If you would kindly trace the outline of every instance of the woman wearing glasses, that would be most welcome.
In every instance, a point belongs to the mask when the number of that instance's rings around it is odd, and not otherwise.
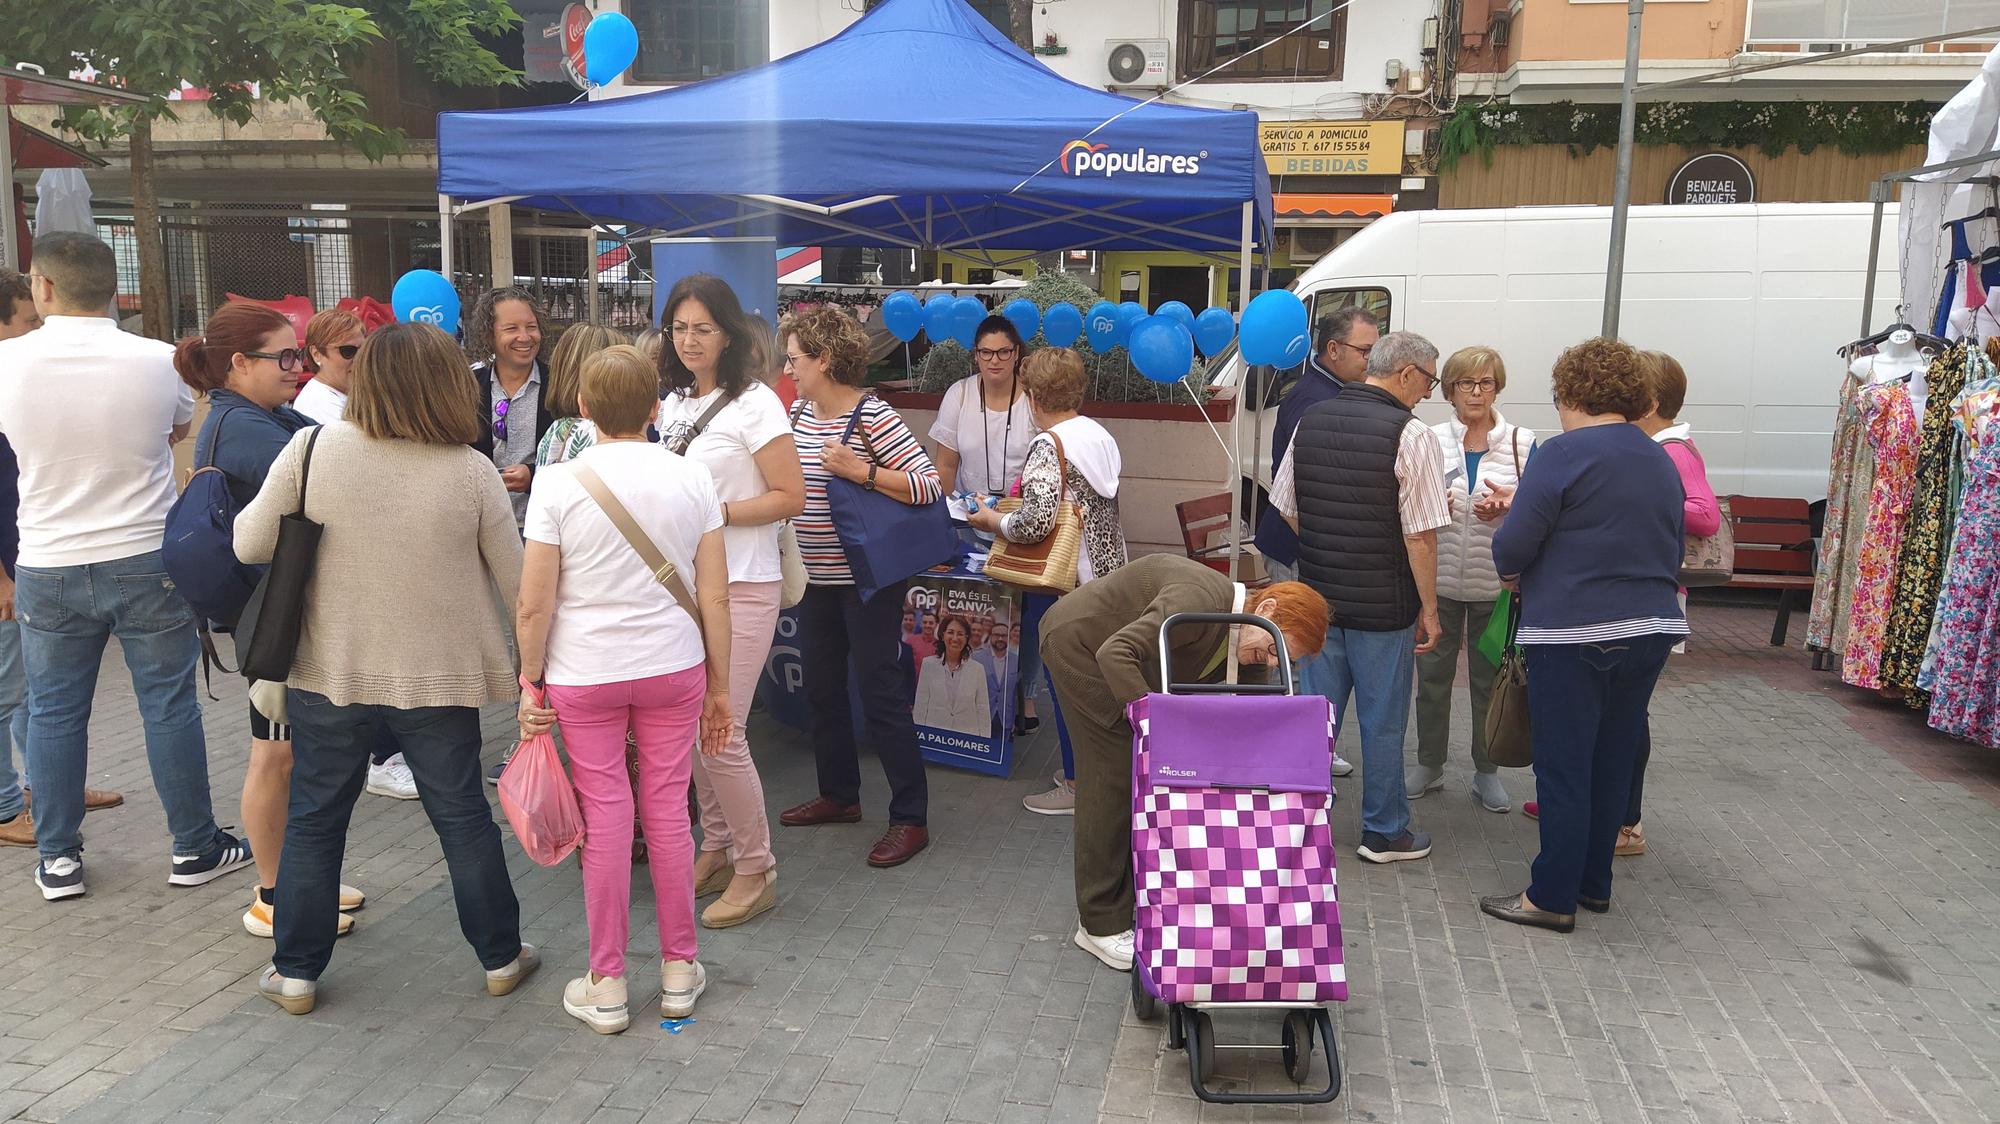
[[[775,392],[762,382],[759,327],[723,279],[698,273],[676,282],[663,308],[667,343],[658,360],[661,382],[667,389],[656,425],[668,450],[703,464],[714,479],[722,513],[732,633],[728,689],[732,715],[726,746],[694,756],[693,774],[703,831],[702,850],[694,866],[695,896],[722,895],[701,914],[702,925],[715,930],[741,924],[775,905],[775,867],[762,785],[747,743],[745,723],[774,636],[782,589],[779,523],[805,510],[805,481],[786,412]]]
[[[1003,316],[993,315],[980,322],[975,334],[975,374],[950,386],[942,397],[936,420],[928,433],[936,447],[939,477],[955,490],[996,497],[1007,496],[1023,470],[1036,430],[1020,376],[1026,348],[1014,324]],[[1012,723],[1017,734],[1033,734],[1039,727],[1031,691],[1041,667],[1038,645],[1022,652],[1020,675],[1012,689],[1015,705]]]
[[[289,406],[305,369],[305,357],[290,321],[269,306],[233,299],[209,317],[204,335],[183,338],[175,348],[175,369],[190,388],[207,396],[210,408],[196,441],[194,462],[221,470],[238,511],[255,500],[273,463],[295,433],[312,425],[313,419]],[[293,757],[290,730],[282,714],[272,717],[250,707],[251,746],[241,803],[242,822],[257,866],[258,886],[242,924],[253,936],[272,937],[274,895],[286,826]],[[336,935],[346,935],[355,924],[347,912],[361,907],[365,897],[356,889],[341,885]]]
[[[1461,647],[1466,649],[1472,708],[1473,795],[1487,811],[1505,814],[1512,804],[1485,749],[1484,726],[1497,667],[1478,651],[1475,642],[1485,631],[1502,587],[1492,559],[1492,538],[1506,513],[1523,469],[1537,446],[1534,432],[1507,422],[1497,409],[1497,395],[1506,387],[1505,367],[1497,351],[1476,345],[1456,351],[1443,365],[1442,386],[1456,416],[1433,427],[1444,450],[1451,521],[1437,531],[1437,598],[1443,633],[1435,648],[1418,656],[1418,764],[1405,781],[1410,800],[1443,788],[1450,727],[1451,698]]]
[[[328,309],[314,315],[308,324],[305,337],[307,366],[313,377],[299,392],[292,406],[313,421],[323,423],[340,420],[344,415],[348,394],[351,364],[366,336],[365,324],[354,313],[341,309]]]
[[[481,438],[475,447],[491,458],[510,497],[518,529],[524,520],[537,448],[555,418],[548,403],[550,377],[540,357],[544,316],[538,301],[527,290],[511,286],[489,291],[478,299],[464,325],[464,347],[473,360],[473,371],[483,406]]]

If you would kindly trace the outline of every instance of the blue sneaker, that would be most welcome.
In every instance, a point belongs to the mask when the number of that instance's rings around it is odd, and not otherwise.
[[[249,843],[234,837],[225,832],[218,832],[218,843],[204,855],[173,855],[169,881],[170,885],[188,887],[203,885],[225,875],[251,865],[254,861]]]
[[[86,892],[83,869],[80,860],[67,856],[41,859],[36,871],[35,880],[46,901],[54,901],[83,896]]]

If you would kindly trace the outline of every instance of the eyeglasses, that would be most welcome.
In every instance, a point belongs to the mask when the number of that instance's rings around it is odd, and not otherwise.
[[[790,368],[811,357],[811,356],[803,354],[796,354],[787,352],[784,362],[785,368]]]
[[[493,402],[493,432],[496,439],[503,442],[507,439],[506,419],[510,404],[508,400],[503,399]]]
[[[1342,340],[1335,340],[1337,346],[1348,348],[1355,351],[1364,357],[1364,358],[1370,354],[1374,345],[1355,345]]]
[[[331,349],[336,353],[340,355],[343,360],[352,361],[358,353],[360,349],[360,345],[341,345]]]
[[[981,361],[1004,361],[1013,358],[1017,350],[1011,346],[1001,348],[979,348],[975,350],[976,357]]]
[[[1494,393],[1498,388],[1498,383],[1494,378],[1488,377],[1476,380],[1462,379],[1453,384],[1453,389],[1457,391],[1476,391],[1484,393]]]
[[[721,334],[721,329],[711,324],[691,324],[676,322],[669,327],[669,335],[675,338],[691,338],[705,342]]]
[[[303,365],[304,353],[300,348],[286,348],[276,353],[260,352],[246,352],[242,353],[246,358],[275,360],[281,371],[291,372],[297,370]]]
[[[1428,384],[1427,393],[1435,391],[1441,383],[1441,379],[1437,376],[1433,370],[1428,370],[1416,364],[1409,364],[1412,368],[1417,370],[1426,377]]]

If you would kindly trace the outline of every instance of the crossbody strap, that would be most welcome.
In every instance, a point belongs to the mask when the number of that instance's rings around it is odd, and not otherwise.
[[[588,466],[577,465],[576,477],[588,493],[650,570],[656,581],[666,588],[680,606],[694,621],[699,629],[702,625],[701,612],[674,564],[666,558],[598,474]]]
[[[694,423],[684,445],[675,451],[684,455],[686,452],[705,430],[713,419],[731,400],[726,391],[718,394],[717,401],[713,403],[702,412]]]
[[[305,511],[307,491],[314,447],[324,426],[314,426],[311,430],[306,448],[303,455],[301,469],[301,479],[298,506],[295,514],[303,518]]]

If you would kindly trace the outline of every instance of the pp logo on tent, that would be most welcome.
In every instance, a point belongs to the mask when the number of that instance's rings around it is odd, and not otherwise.
[[[1120,173],[1199,175],[1201,162],[1209,153],[1205,150],[1195,154],[1166,154],[1149,152],[1143,147],[1134,152],[1112,152],[1107,144],[1093,144],[1078,138],[1067,143],[1061,151],[1059,159],[1064,172],[1075,178],[1099,172],[1107,178]]]

